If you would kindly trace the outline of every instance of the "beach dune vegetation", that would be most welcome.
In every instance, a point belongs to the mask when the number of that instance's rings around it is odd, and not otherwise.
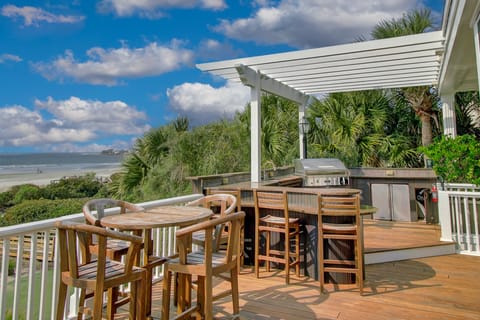
[[[6,226],[15,224],[24,223],[57,217],[81,212],[83,203],[92,198],[110,197],[107,187],[107,183],[97,180],[94,173],[90,173],[82,176],[66,177],[44,186],[38,186],[30,184],[17,185],[5,192],[0,193],[0,226]]]
[[[28,200],[24,201],[21,203],[11,207],[6,210],[2,218],[4,225],[12,225],[36,221],[54,218],[75,213],[81,213],[82,207],[86,200],[85,198],[80,198],[78,199],[73,199],[51,200],[46,199]]]

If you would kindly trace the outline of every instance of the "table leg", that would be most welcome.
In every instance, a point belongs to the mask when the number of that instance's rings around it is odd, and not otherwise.
[[[143,229],[144,239],[144,247],[143,262],[143,266],[147,266],[149,262],[148,260],[149,256],[153,254],[153,245],[151,237],[151,229]],[[151,268],[147,268],[147,275],[145,293],[146,293],[145,297],[146,297],[145,302],[146,314],[148,318],[151,314],[151,310],[152,290],[152,272]]]

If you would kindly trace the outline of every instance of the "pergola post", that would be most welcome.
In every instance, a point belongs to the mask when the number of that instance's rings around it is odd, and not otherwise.
[[[298,120],[299,140],[299,149],[300,159],[305,159],[307,158],[306,151],[306,137],[305,137],[307,133],[302,129],[303,124],[302,123],[306,120],[305,115],[306,107],[306,103],[304,103],[299,105]]]
[[[256,80],[256,84],[251,87],[251,100],[250,102],[251,122],[251,182],[256,183],[261,181],[261,114],[261,91],[260,78],[257,74]]]
[[[455,108],[454,103],[455,101],[453,92],[448,94],[441,94],[442,106],[443,121],[444,129],[444,135],[450,137],[455,138],[457,134],[456,131],[456,125]]]

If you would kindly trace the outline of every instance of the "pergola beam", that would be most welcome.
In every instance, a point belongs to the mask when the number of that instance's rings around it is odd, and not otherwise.
[[[305,94],[286,85],[261,73],[260,71],[256,71],[248,66],[242,65],[235,66],[241,81],[245,85],[251,87],[259,86],[260,90],[279,96],[283,97],[299,104],[303,104],[309,98]]]

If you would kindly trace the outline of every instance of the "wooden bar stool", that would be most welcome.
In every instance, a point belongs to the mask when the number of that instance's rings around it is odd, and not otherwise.
[[[324,288],[326,272],[335,273],[354,274],[356,283],[360,289],[360,293],[363,294],[363,247],[362,249],[363,234],[360,211],[360,194],[349,196],[318,196],[318,203],[319,212],[318,219],[318,258],[320,286],[322,293]],[[328,247],[326,241],[352,241],[353,258],[335,257],[326,257],[324,246]]]
[[[259,275],[259,267],[260,261],[265,261],[266,265],[266,270],[270,272],[270,262],[274,262],[284,264],[286,273],[286,283],[289,284],[290,278],[290,268],[295,266],[296,275],[300,277],[300,223],[298,218],[290,218],[287,199],[287,192],[269,192],[259,191],[253,189],[255,208],[255,272],[258,279]],[[283,250],[271,247],[271,233],[277,233],[284,236],[284,246]],[[261,216],[262,209],[279,211],[283,213],[281,217],[271,215]],[[266,235],[265,250],[265,254],[260,254],[260,236]],[[294,252],[291,251],[292,241],[293,239]]]

